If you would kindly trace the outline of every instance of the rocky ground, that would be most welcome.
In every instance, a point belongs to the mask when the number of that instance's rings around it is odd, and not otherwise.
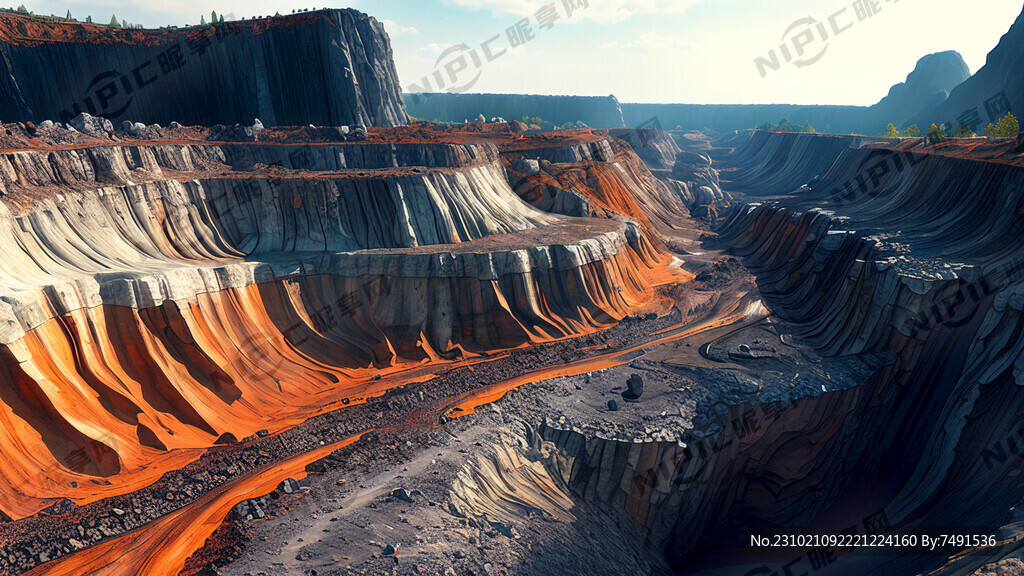
[[[360,442],[329,458],[332,463],[293,486],[286,481],[271,495],[241,503],[213,539],[190,559],[188,574],[268,575],[273,574],[468,574],[567,575],[672,574],[659,550],[622,511],[580,496],[569,487],[566,454],[545,438],[562,429],[589,437],[636,443],[678,442],[722,429],[716,424],[728,406],[771,392],[777,398],[821,394],[821,390],[853,385],[868,367],[854,362],[826,360],[784,338],[785,326],[762,314],[690,337],[644,346],[632,361],[583,374],[547,379],[515,389],[500,400],[433,430],[395,430]],[[709,268],[698,291],[711,286],[714,294],[752,289],[747,275],[728,265]],[[628,322],[597,340],[596,351],[629,347],[630,334],[616,330],[635,324],[641,332],[658,333],[647,321]],[[642,393],[635,399],[629,382],[642,381]],[[676,294],[678,301],[692,306],[693,294]]]
[[[462,481],[479,458],[494,464],[492,450],[512,450],[520,468],[492,468],[490,472],[500,471],[512,488],[521,469],[544,476],[552,489],[558,486],[543,467],[543,451],[529,447],[523,437],[524,423],[498,406],[453,427],[413,440],[394,438],[403,457],[373,459],[357,474],[333,472],[310,479],[305,498],[262,499],[261,506],[270,516],[263,520],[243,520],[240,512],[251,511],[252,503],[242,504],[235,520],[249,539],[239,559],[218,571],[222,574],[617,574],[670,574],[663,560],[611,513],[559,494],[562,507],[540,509],[518,501],[504,502],[517,513],[516,523],[471,518],[453,509],[452,487]]]

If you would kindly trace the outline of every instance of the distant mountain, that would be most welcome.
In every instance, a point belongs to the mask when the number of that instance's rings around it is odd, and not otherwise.
[[[1001,39],[997,46],[989,53],[985,65],[971,77],[956,87],[942,103],[917,115],[914,119],[917,124],[945,123],[949,126],[955,126],[962,122],[969,124],[977,131],[982,131],[988,123],[996,121],[1010,111],[1019,116],[1024,112],[1024,18],[1024,11]]]
[[[808,122],[821,132],[836,133],[857,133],[876,135],[883,132],[887,124],[906,125],[923,110],[929,110],[945,100],[951,90],[970,77],[969,69],[960,54],[954,51],[946,51],[927,55],[921,58],[904,82],[892,86],[886,97],[871,107],[856,106],[762,104],[744,105],[652,104],[621,104],[626,126],[634,126],[656,117],[662,125],[669,128],[676,126],[686,129],[710,129],[722,132],[753,127],[760,124],[786,119],[798,125]]]
[[[957,51],[945,51],[924,56],[917,63],[905,82],[894,85],[886,97],[872,107],[873,116],[882,122],[902,123],[935,106],[936,103],[944,101],[952,90],[970,77],[970,69]]]

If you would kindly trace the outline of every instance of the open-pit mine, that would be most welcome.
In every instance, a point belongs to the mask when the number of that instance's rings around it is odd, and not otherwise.
[[[608,98],[403,94],[383,24],[356,10],[326,9],[179,29],[120,29],[14,12],[0,12],[0,434],[0,576],[431,575],[967,576],[1024,574],[1024,386],[1024,138],[938,138],[626,126],[625,116],[644,114]],[[849,125],[896,113],[911,122],[935,89],[953,100],[995,78],[1008,82],[1008,101],[1018,102],[1020,79],[983,70],[972,77],[956,52],[930,56],[877,107],[843,111]],[[732,112],[662,105],[662,114],[712,127]],[[989,58],[1000,70],[1024,41],[1024,22],[1018,21]],[[567,124],[557,130],[513,119],[530,107]]]

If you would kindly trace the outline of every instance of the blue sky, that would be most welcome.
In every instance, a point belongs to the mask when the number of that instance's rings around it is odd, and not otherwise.
[[[1022,0],[988,0],[972,3],[955,0],[629,0],[587,0],[547,0],[353,0],[348,4],[327,4],[332,7],[356,7],[383,21],[392,39],[398,71],[404,87],[422,84],[422,78],[462,57],[469,67],[455,75],[455,85],[473,82],[469,91],[593,95],[615,94],[623,102],[872,104],[884,96],[891,85],[904,79],[921,56],[935,51],[958,50],[974,73],[983,64],[986,55],[1022,11]],[[63,15],[69,8],[78,19],[90,13],[96,21],[107,21],[112,15],[148,26],[193,23],[210,11],[249,17],[323,6],[312,0],[221,0],[182,3],[159,0],[80,0],[62,1],[25,2],[31,11]],[[821,55],[813,64],[800,67],[784,63],[762,76],[754,59],[770,57],[772,49],[781,62],[780,42],[791,46],[800,33],[805,35],[805,61]],[[506,30],[528,17],[532,39],[513,49]],[[560,17],[550,29],[538,27],[536,11],[550,3]],[[799,25],[785,37],[789,25],[805,17],[827,25],[830,15],[839,35],[828,33],[828,26]],[[482,43],[497,36],[490,44],[492,61],[483,56]],[[564,1],[578,5],[571,18],[566,16]],[[477,67],[470,52],[475,49],[481,64]],[[827,30],[827,42],[814,30]]]

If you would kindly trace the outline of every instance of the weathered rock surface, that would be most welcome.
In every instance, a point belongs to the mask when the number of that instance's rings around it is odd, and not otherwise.
[[[676,156],[680,151],[679,147],[669,133],[659,129],[614,129],[609,131],[609,135],[624,140],[648,166],[654,169],[672,169]]]
[[[84,111],[119,124],[124,120],[165,125],[173,121],[195,125],[236,124],[251,125],[256,117],[268,125],[391,126],[408,122],[387,36],[380,22],[356,10],[322,10],[303,14],[177,30],[114,30],[94,25],[48,21],[7,13],[0,16],[0,117],[5,121],[67,121]]]
[[[822,433],[812,443],[833,449],[802,457],[807,473],[777,472],[769,498],[790,503],[778,508],[752,491],[735,510],[744,521],[698,520],[691,528],[715,534],[719,543],[732,530],[738,535],[757,516],[768,526],[815,525],[816,518],[834,521],[849,502],[863,502],[857,494],[871,492],[874,504],[862,510],[859,531],[868,530],[879,517],[891,527],[999,526],[1018,502],[1024,486],[1009,469],[1024,397],[1020,383],[1022,351],[1018,336],[1021,324],[1020,232],[1015,212],[1004,207],[1019,205],[1024,173],[1018,164],[989,162],[938,153],[906,152],[879,146],[856,148],[823,140],[772,135],[767,142],[754,139],[734,150],[736,184],[763,195],[784,194],[770,203],[736,207],[718,230],[720,239],[754,274],[767,306],[794,325],[796,336],[826,354],[842,356],[882,353],[891,357],[867,382],[866,387],[823,396],[813,402],[832,402],[786,421]],[[943,561],[904,553],[879,561],[856,556],[842,559],[846,569],[864,571],[929,572]],[[785,441],[771,433],[754,442],[759,479],[774,462],[787,461]],[[791,183],[812,173],[795,160],[816,151],[829,167],[812,185],[793,190]],[[789,490],[809,475],[837,489],[799,497]],[[677,534],[671,551],[692,562],[694,542]],[[778,162],[778,180],[757,184],[770,173],[756,170],[757,163]],[[843,432],[826,432],[813,422],[825,411]],[[913,406],[917,411],[913,419],[894,417]],[[788,154],[785,150],[806,145],[805,154]],[[841,462],[843,481],[835,480],[836,462]],[[710,482],[703,500],[717,491]],[[722,494],[723,505],[734,496]],[[728,174],[728,155],[722,157]],[[706,521],[718,527],[699,526]]]
[[[618,139],[609,138],[561,146],[540,146],[520,149],[504,154],[510,163],[507,167],[513,189],[522,199],[544,211],[567,215],[609,217],[618,220],[629,219],[631,241],[636,252],[651,256],[660,244],[659,235],[677,226],[687,215],[686,193],[680,193],[678,187],[670,186],[656,178],[644,162]],[[536,160],[539,171],[535,174],[528,174],[533,171],[520,161]]]
[[[752,197],[764,198],[789,194],[805,186],[812,186],[819,180],[845,150],[881,140],[877,138],[786,133],[774,134],[763,131],[748,130],[724,136],[714,142],[722,150],[711,153],[715,160],[727,162],[725,179],[729,180],[728,192]],[[734,154],[722,151],[736,149]]]
[[[588,332],[613,323],[653,296],[647,274],[658,259],[627,221],[549,215],[521,201],[509,187],[497,149],[491,144],[337,143],[298,145],[133,142],[4,153],[0,158],[4,197],[0,205],[0,261],[9,272],[0,278],[0,336],[5,344],[0,397],[20,424],[4,429],[4,459],[18,469],[0,480],[0,509],[11,519],[33,514],[55,497],[96,498],[90,477],[115,478],[108,490],[116,491],[158,473],[177,448],[205,447],[254,435],[267,428],[266,413],[279,425],[303,420],[329,395],[344,404],[363,400],[379,380],[367,372]],[[601,140],[578,148],[592,160],[608,144]],[[24,396],[23,390],[44,401],[23,406]],[[15,441],[23,427],[36,431],[33,437]],[[82,118],[104,130],[102,120]],[[54,481],[38,483],[39,473]]]

